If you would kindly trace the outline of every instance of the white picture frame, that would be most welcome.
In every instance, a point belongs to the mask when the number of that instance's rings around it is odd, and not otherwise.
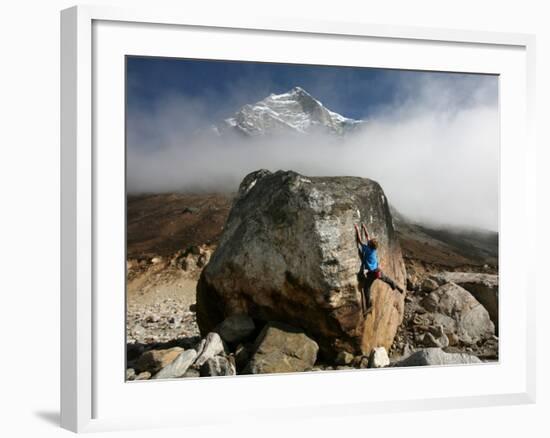
[[[535,401],[534,279],[535,211],[535,148],[532,130],[534,99],[534,37],[530,35],[346,23],[242,16],[228,20],[213,13],[203,17],[183,11],[135,10],[80,5],[61,12],[61,360],[61,426],[76,432],[201,424],[215,416],[220,423],[246,417],[270,420],[284,415],[294,418],[333,415],[362,415],[367,413],[528,403]],[[119,165],[124,157],[123,76],[120,69],[123,54],[178,56],[196,57],[251,60],[304,61],[302,50],[310,49],[311,57],[305,63],[346,63],[347,50],[337,50],[355,46],[372,52],[374,60],[368,66],[433,70],[468,71],[501,75],[501,182],[500,241],[501,351],[499,364],[470,367],[370,370],[366,373],[344,372],[310,373],[306,375],[258,376],[133,384],[125,384],[121,360],[124,354],[120,338],[124,331],[124,312],[119,312],[124,301],[124,259],[120,243],[123,236],[125,198],[120,196],[125,176]],[[193,394],[195,405],[170,411],[167,404],[181,391],[184,384],[186,394]],[[229,410],[213,402],[206,413],[204,401],[213,393],[232,394],[235,401]],[[118,407],[137,397],[147,400],[167,398],[167,402],[147,406],[147,416],[130,403],[125,411]],[[433,381],[433,388],[391,387],[392,382],[406,381],[414,372],[414,381]],[[264,404],[250,401],[251,393],[270,394]],[[229,40],[250,42],[229,54],[223,52],[231,49]],[[512,231],[522,226],[522,241],[512,239]],[[289,403],[284,395],[293,388],[300,389]],[[193,37],[193,49],[180,43]],[[519,262],[512,256],[519,251],[526,256]],[[295,52],[281,50],[297,42]],[[323,387],[326,398],[320,398],[318,387]],[[514,331],[506,329],[513,317]],[[111,144],[108,154],[100,145]],[[365,385],[368,390],[348,391]],[[441,387],[444,380],[457,382]],[[222,35],[228,44],[218,44]],[[514,302],[506,297],[514,291]],[[518,199],[522,199],[522,208],[517,208]]]

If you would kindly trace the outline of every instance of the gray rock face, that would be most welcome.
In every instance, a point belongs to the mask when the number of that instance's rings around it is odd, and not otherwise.
[[[400,367],[415,366],[440,365],[469,364],[476,363],[482,363],[481,360],[474,356],[463,353],[447,353],[439,348],[428,348],[419,350],[411,354],[409,357],[394,364],[394,366]]]
[[[218,326],[217,331],[223,340],[230,343],[234,343],[242,341],[252,335],[255,330],[255,325],[252,319],[248,315],[242,314],[236,314],[227,318]]]
[[[292,327],[278,323],[268,323],[261,332],[256,341],[253,356],[244,371],[245,374],[257,374],[274,373],[295,372],[311,370],[316,360],[319,347],[316,342],[300,331]]]
[[[183,352],[172,362],[168,365],[159,371],[152,379],[159,379],[178,378],[183,376],[194,361],[197,354],[195,350],[191,349]]]
[[[449,272],[445,272],[431,277],[440,284],[452,282],[462,287],[472,294],[485,308],[488,312],[490,317],[494,324],[498,333],[498,302],[499,282],[498,275],[479,273]]]
[[[473,344],[479,341],[491,338],[494,334],[494,326],[485,308],[467,291],[461,287],[453,283],[447,283],[426,296],[421,303],[427,311],[432,313],[429,315],[423,315],[423,317],[431,319],[429,325],[434,326],[441,326],[445,333],[453,333],[457,335],[459,341],[465,344]]]
[[[221,376],[229,376],[236,375],[236,369],[234,363],[227,358],[223,356],[217,356],[207,360],[200,368],[200,377]]]
[[[404,288],[406,275],[400,247],[393,225],[387,200],[380,186],[375,181],[353,177],[305,177],[294,172],[278,172],[258,171],[247,176],[243,181],[229,216],[219,245],[203,271],[197,287],[197,321],[202,334],[209,332],[230,315],[245,314],[262,321],[280,321],[302,329],[317,341],[323,352],[332,357],[343,350],[356,354],[369,353],[374,346],[384,346],[389,349],[403,316],[404,296],[377,279],[372,287],[373,310],[365,320],[362,314],[357,275],[360,265],[353,225],[363,221],[372,235],[381,243],[378,252],[382,270]]]

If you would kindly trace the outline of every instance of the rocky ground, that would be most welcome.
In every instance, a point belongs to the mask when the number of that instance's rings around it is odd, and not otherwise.
[[[233,198],[221,195],[155,195],[131,198],[128,202],[127,323],[127,380],[134,380],[316,370],[334,370],[389,366],[466,363],[498,360],[498,322],[495,318],[494,302],[498,303],[498,283],[497,270],[494,241],[486,236],[478,240],[470,234],[467,245],[457,245],[458,237],[447,238],[439,231],[430,234],[427,229],[403,222],[397,229],[403,250],[407,273],[407,289],[403,320],[389,351],[383,348],[375,349],[369,357],[342,352],[329,362],[318,353],[319,347],[315,341],[295,328],[273,321],[265,325],[251,318],[242,317],[220,323],[201,339],[196,319],[196,287],[200,274],[217,245]],[[469,272],[469,278],[444,276],[449,271]]]
[[[212,250],[209,246],[190,246],[186,251],[178,251],[170,257],[162,256],[156,256],[150,259],[130,259],[127,263],[127,340],[129,344],[139,344],[146,346],[157,343],[164,343],[181,339],[194,339],[199,336],[195,308],[197,281],[201,270],[208,261]]]
[[[493,297],[498,315],[498,275],[471,273],[460,273],[467,281],[454,282],[446,278],[446,273],[433,273],[420,278],[420,283],[409,283],[405,305],[404,317],[389,353],[392,361],[398,361],[421,348],[438,347],[449,353],[464,353],[476,356],[483,361],[498,361],[498,320],[494,316],[493,308],[489,305],[484,306],[475,297],[476,290],[482,286],[487,277],[491,279],[491,286],[484,289]],[[408,272],[415,272],[410,266]]]

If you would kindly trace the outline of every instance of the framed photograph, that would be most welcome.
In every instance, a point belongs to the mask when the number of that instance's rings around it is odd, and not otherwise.
[[[535,400],[534,345],[534,146],[532,136],[534,37],[527,35],[380,26],[365,24],[246,18],[227,21],[223,17],[77,6],[61,12],[62,146],[62,370],[62,426],[75,432],[188,425],[248,418],[302,417],[527,403]]]

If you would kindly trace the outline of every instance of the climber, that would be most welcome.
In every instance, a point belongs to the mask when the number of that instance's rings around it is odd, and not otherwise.
[[[370,238],[365,225],[361,224],[362,231],[364,232],[365,240],[362,239],[360,229],[355,223],[356,241],[361,261],[361,268],[358,274],[360,287],[362,294],[362,305],[363,317],[372,308],[372,304],[370,294],[370,290],[373,282],[378,278],[388,284],[393,290],[397,289],[400,293],[404,292],[402,288],[395,283],[395,281],[383,273],[379,266],[377,250],[379,243],[375,238]]]

